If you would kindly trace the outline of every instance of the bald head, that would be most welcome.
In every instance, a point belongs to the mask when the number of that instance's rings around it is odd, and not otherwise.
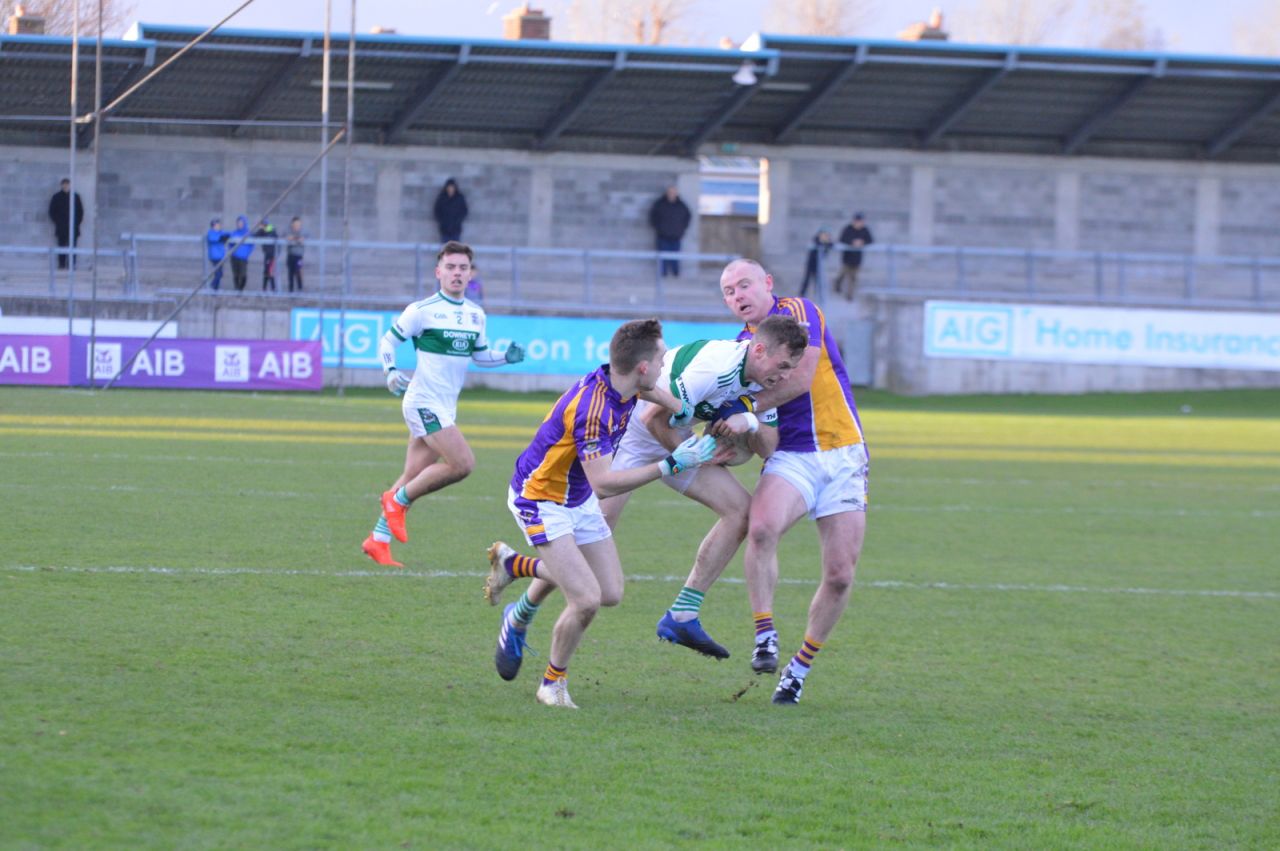
[[[730,262],[722,273],[720,282],[722,295],[729,310],[740,319],[749,324],[757,324],[767,316],[773,305],[773,280],[760,263],[752,259],[744,258]]]

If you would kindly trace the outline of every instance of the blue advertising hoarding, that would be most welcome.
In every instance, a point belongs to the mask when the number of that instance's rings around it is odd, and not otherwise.
[[[526,349],[525,361],[505,368],[514,373],[545,375],[582,375],[608,360],[608,343],[618,326],[627,320],[620,318],[573,318],[548,316],[488,315],[486,333],[492,348],[501,352],[514,340]],[[291,313],[291,338],[295,340],[323,340],[323,365],[337,368],[339,361],[339,337],[345,342],[344,362],[346,367],[380,369],[377,351],[378,341],[400,314],[392,311],[346,311],[344,327],[340,330],[340,313],[330,310],[324,311],[322,336],[319,310],[312,308],[294,308]],[[663,321],[664,338],[670,348],[700,339],[733,339],[742,327],[736,323]],[[410,346],[402,345],[397,350],[397,368],[408,370],[415,369],[414,352]]]

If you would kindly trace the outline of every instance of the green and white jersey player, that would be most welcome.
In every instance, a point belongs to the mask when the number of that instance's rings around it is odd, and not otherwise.
[[[716,422],[717,454],[711,463],[662,478],[664,484],[715,511],[717,520],[700,545],[691,571],[674,604],[658,623],[658,637],[716,658],[727,658],[730,653],[706,634],[698,619],[703,596],[728,564],[746,536],[750,494],[723,465],[743,462],[753,453],[766,458],[777,444],[776,413],[747,410],[724,417],[720,407],[785,380],[804,353],[809,336],[791,317],[770,317],[750,341],[710,340],[687,344],[667,352],[659,383],[685,404],[685,415],[677,421],[659,406],[640,401],[614,456],[613,469],[628,469],[659,461],[689,436],[696,421]],[[622,494],[601,500],[602,510],[611,527],[615,526],[630,495]]]
[[[456,423],[457,402],[469,364],[490,368],[523,361],[523,348],[514,342],[501,354],[490,349],[485,331],[486,315],[481,307],[463,296],[473,273],[473,252],[469,246],[451,241],[440,247],[435,273],[441,289],[431,297],[409,305],[379,342],[379,355],[390,393],[404,396],[402,409],[409,436],[403,473],[381,497],[382,513],[362,548],[376,563],[400,566],[390,555],[390,537],[406,542],[405,512],[413,500],[464,479],[474,469],[475,457]],[[396,348],[408,340],[415,346],[417,364],[411,378],[395,367]]]

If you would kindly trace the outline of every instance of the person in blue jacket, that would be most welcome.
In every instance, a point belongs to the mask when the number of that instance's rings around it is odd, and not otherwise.
[[[253,250],[253,245],[247,241],[249,234],[249,229],[247,218],[242,215],[237,217],[236,222],[237,228],[229,235],[232,242],[243,240],[233,251],[231,261],[235,289],[239,292],[244,290],[247,282],[247,276],[248,260]]]
[[[206,234],[206,245],[208,259],[215,269],[209,284],[212,291],[219,291],[223,269],[221,263],[225,257],[226,245],[230,235],[223,231],[220,217],[214,217],[210,222],[210,227]]]

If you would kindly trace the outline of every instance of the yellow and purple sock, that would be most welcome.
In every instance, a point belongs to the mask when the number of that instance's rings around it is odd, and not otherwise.
[[[517,553],[504,560],[503,565],[508,574],[514,578],[539,578],[539,569],[542,563],[540,559],[528,557]]]
[[[820,642],[807,635],[801,648],[789,663],[790,674],[799,679],[803,680],[808,674],[814,658],[824,645]]]
[[[757,643],[771,637],[776,638],[777,634],[776,630],[773,624],[771,611],[764,612],[753,612],[753,617],[755,628],[755,639]]]
[[[558,682],[565,680],[567,673],[567,667],[559,667],[549,662],[546,669],[542,683],[544,685],[553,685]]]

